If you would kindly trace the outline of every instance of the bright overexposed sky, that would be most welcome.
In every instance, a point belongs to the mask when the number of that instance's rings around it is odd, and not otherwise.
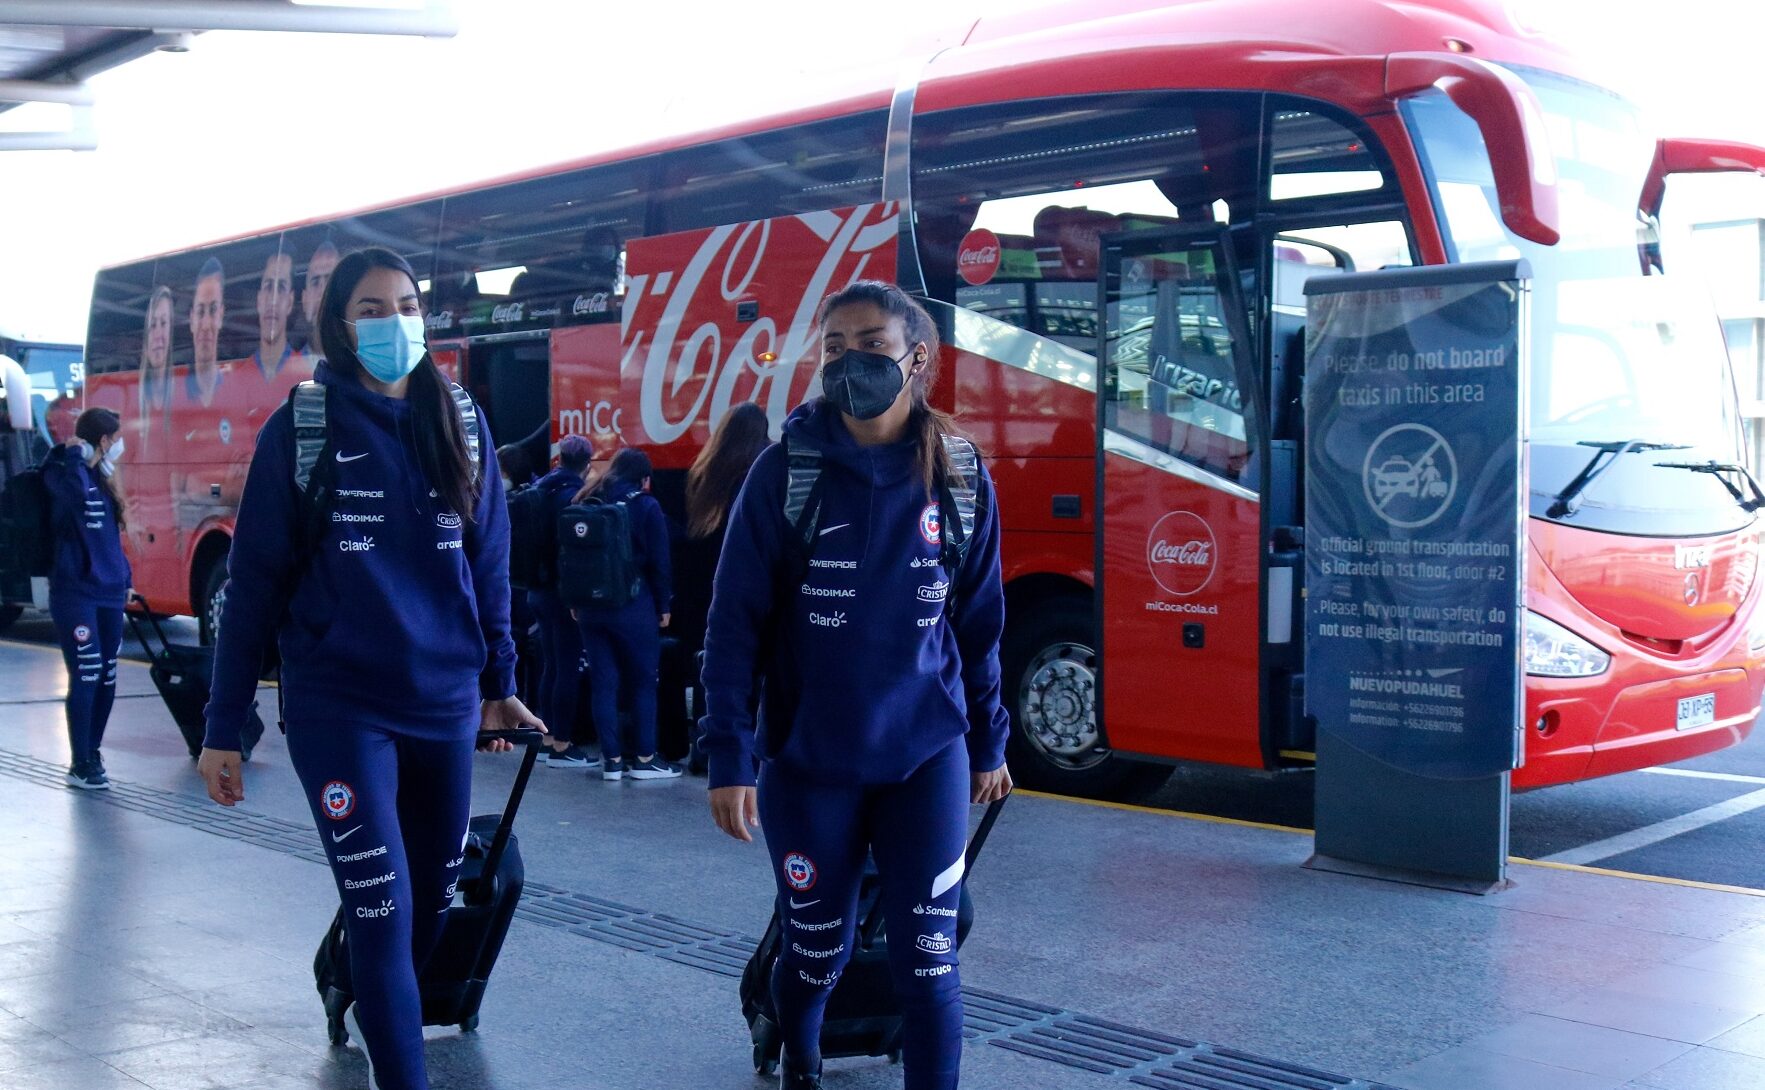
[[[97,152],[0,152],[0,330],[43,339],[82,341],[92,273],[104,264],[761,114],[854,88],[893,84],[895,75],[954,41],[985,12],[1039,6],[1047,0],[898,0],[860,5],[801,0],[714,4],[705,0],[455,0],[462,33],[450,40],[218,32],[200,36],[188,54],[156,54],[95,78],[101,147]],[[1618,89],[1651,111],[1663,132],[1765,142],[1765,101],[1758,75],[1765,6],[1758,0],[1515,0],[1514,7],[1598,60]],[[1687,207],[1698,217],[1765,214],[1765,182],[1703,186],[1694,205],[1672,192],[1668,215]],[[0,116],[0,130],[57,124],[56,107],[25,107]]]

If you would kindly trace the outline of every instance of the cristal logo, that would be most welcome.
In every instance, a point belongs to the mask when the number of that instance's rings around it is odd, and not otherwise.
[[[959,246],[957,261],[959,274],[966,283],[975,286],[983,285],[991,281],[996,274],[1001,263],[1002,249],[997,236],[991,231],[984,228],[969,231]]]
[[[641,374],[639,409],[644,441],[658,446],[674,443],[701,421],[716,421],[738,400],[759,402],[777,428],[793,405],[817,392],[816,310],[829,293],[859,278],[891,278],[898,225],[897,205],[886,203],[713,228],[705,232],[696,249],[679,269],[650,256],[651,248],[666,249],[670,238],[634,241],[630,260],[634,269],[622,316],[622,373]],[[796,303],[765,301],[762,318],[738,323],[736,304],[764,293],[768,282],[802,283]],[[768,248],[776,232],[792,236],[780,246],[783,255],[768,268]],[[784,330],[769,315],[791,313]],[[821,253],[805,252],[804,232]],[[811,269],[804,279],[794,270]]]
[[[1150,572],[1161,588],[1171,594],[1181,597],[1196,594],[1210,582],[1216,567],[1216,541],[1210,526],[1199,516],[1186,510],[1167,513],[1154,525],[1148,536],[1147,559]]]

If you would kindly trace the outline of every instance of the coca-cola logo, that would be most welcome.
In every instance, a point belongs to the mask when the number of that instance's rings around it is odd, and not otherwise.
[[[1208,585],[1215,571],[1217,556],[1216,540],[1208,523],[1193,512],[1177,511],[1165,515],[1154,524],[1148,537],[1147,558],[1149,569],[1155,580],[1166,592],[1181,597],[1193,595]]]
[[[606,291],[576,296],[572,306],[572,316],[578,316],[609,313],[610,308],[610,295]]]
[[[957,261],[959,274],[966,283],[973,286],[984,285],[992,280],[1000,267],[1002,249],[998,238],[990,229],[978,228],[967,233],[959,247]]]
[[[439,312],[433,312],[424,318],[426,329],[431,330],[443,329],[453,325],[455,316],[451,310],[444,310]]]
[[[743,400],[759,403],[777,428],[794,405],[818,392],[816,362],[818,358],[817,309],[826,295],[861,277],[893,279],[898,207],[890,203],[718,227],[703,232],[632,241],[628,259],[632,274],[623,312],[621,375],[639,375],[638,405],[642,436],[631,441],[663,446],[722,418],[730,405]],[[762,316],[751,322],[733,322],[736,301],[758,299]],[[791,315],[783,329],[771,315]]]
[[[495,306],[491,313],[491,322],[496,323],[507,323],[525,321],[525,304],[517,302]]]

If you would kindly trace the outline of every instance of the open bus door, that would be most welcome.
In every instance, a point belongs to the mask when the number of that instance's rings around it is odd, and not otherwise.
[[[1264,768],[1264,529],[1259,490],[1266,450],[1261,422],[1259,373],[1227,230],[1212,224],[1111,235],[1101,239],[1099,360],[1104,371],[1098,406],[1097,630],[1102,660],[1101,720],[1109,746],[1118,752],[1168,754],[1193,760]]]
[[[464,365],[459,380],[481,408],[489,424],[490,434],[499,446],[520,442],[531,463],[528,468],[534,476],[543,475],[549,468],[551,441],[551,329],[535,329],[474,337],[462,343]]]

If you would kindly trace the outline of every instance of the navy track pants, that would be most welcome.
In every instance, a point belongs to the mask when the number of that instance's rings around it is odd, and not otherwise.
[[[52,595],[51,616],[57,631],[68,677],[65,713],[72,763],[78,765],[90,760],[100,747],[115,698],[117,667],[124,621],[122,608],[101,606],[64,595]]]
[[[647,757],[657,753],[657,710],[661,640],[654,601],[646,592],[619,610],[579,609],[580,633],[590,676],[590,704],[603,758],[618,759],[624,755],[618,713],[621,703],[630,703],[636,757]]]
[[[463,858],[469,816],[471,768],[476,739],[470,733],[456,741],[433,741],[347,723],[289,726],[289,755],[312,809],[342,901],[359,1028],[381,1090],[427,1090],[418,978],[436,945]]]
[[[534,710],[547,727],[553,742],[572,742],[576,717],[583,654],[579,625],[570,615],[569,609],[552,593],[537,590],[528,592],[528,603],[536,618],[543,660]]]
[[[968,756],[960,739],[925,762],[904,783],[831,786],[773,760],[760,769],[757,804],[776,882],[784,941],[771,985],[787,1055],[802,1064],[817,1061],[824,1008],[853,947],[858,893],[867,847],[879,870],[893,984],[904,1014],[903,1061],[906,1090],[953,1090],[958,1086],[963,1020],[955,934],[971,793]]]

